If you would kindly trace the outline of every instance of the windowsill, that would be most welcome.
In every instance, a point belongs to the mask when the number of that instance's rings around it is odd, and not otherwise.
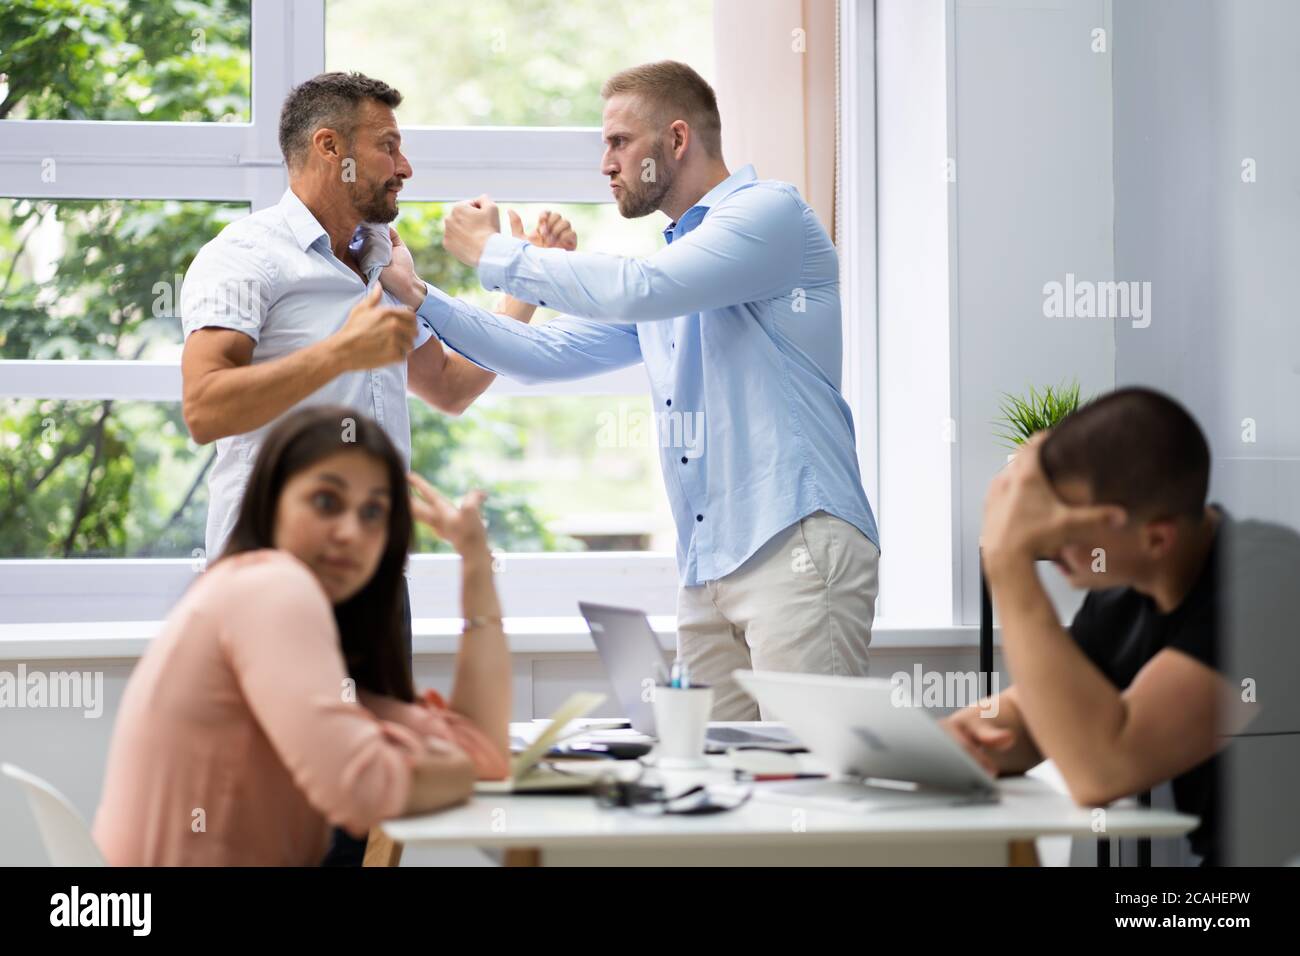
[[[132,660],[140,657],[160,628],[161,621],[116,621],[92,623],[38,623],[0,624],[0,662],[43,660]],[[585,623],[580,617],[506,617],[505,628],[513,654],[562,654],[591,653],[594,649]],[[873,628],[872,649],[975,649],[978,645],[978,628],[974,626],[897,626],[878,619]],[[418,618],[414,620],[414,650],[417,657],[454,655],[459,644],[460,618]],[[675,618],[670,615],[649,617],[664,649],[675,647]]]

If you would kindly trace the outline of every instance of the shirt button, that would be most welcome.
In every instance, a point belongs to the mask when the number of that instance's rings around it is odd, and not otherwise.
[[[670,398],[666,400],[666,405],[668,406],[672,406],[672,402],[671,398]]]
[[[681,461],[682,464],[686,464],[688,463],[688,459],[686,456],[682,456]]]
[[[543,307],[547,306],[546,305],[545,301],[539,300],[539,306]]]
[[[697,522],[701,522],[704,520],[704,516],[701,514],[697,514],[696,516]]]

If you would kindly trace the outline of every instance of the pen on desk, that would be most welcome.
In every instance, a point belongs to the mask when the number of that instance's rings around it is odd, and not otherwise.
[[[735,772],[738,779],[750,782],[757,782],[780,781],[810,779],[826,779],[827,775],[820,773],[769,774],[747,774],[743,771],[737,770]]]

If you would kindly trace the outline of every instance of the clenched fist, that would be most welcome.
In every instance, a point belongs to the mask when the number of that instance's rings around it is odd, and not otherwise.
[[[487,240],[494,234],[500,232],[500,219],[497,205],[485,194],[474,200],[457,203],[452,207],[445,220],[443,247],[465,265],[476,268]]]
[[[346,367],[349,371],[369,370],[404,360],[413,347],[417,332],[417,318],[413,311],[404,307],[385,306],[381,303],[382,287],[376,282],[364,299],[352,309],[344,326],[334,336]]]

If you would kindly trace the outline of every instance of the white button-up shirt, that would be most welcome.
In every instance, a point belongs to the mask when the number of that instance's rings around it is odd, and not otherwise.
[[[350,311],[364,296],[369,285],[333,254],[327,232],[290,188],[276,206],[261,210],[231,224],[199,251],[185,276],[181,298],[182,324],[186,336],[203,327],[229,328],[246,334],[255,341],[252,364],[269,362],[326,338],[343,327]],[[371,370],[344,373],[296,405],[342,404],[374,418],[396,445],[409,468],[411,439],[407,397],[407,367],[405,361]],[[217,458],[208,476],[209,499],[205,551],[210,558],[218,556],[234,524],[257,451],[274,421],[252,432],[216,440]],[[372,284],[389,255],[386,226],[381,228],[384,242],[371,242],[358,260]],[[422,322],[415,347],[423,345],[432,335]],[[366,227],[361,227],[351,247],[359,254]],[[401,304],[384,293],[387,304]]]

